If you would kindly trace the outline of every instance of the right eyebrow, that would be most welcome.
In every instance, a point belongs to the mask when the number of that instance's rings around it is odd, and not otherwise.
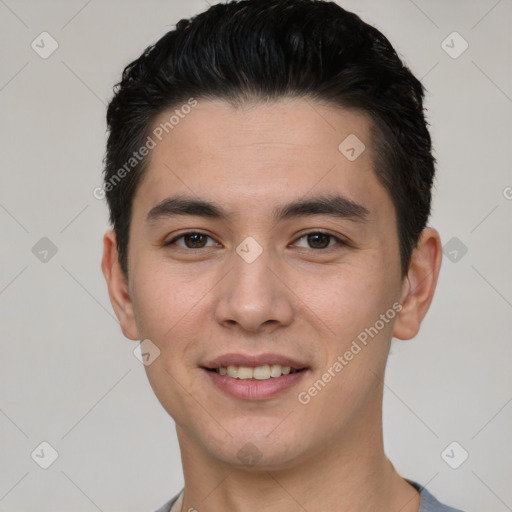
[[[173,217],[179,215],[186,215],[206,217],[217,219],[227,220],[232,217],[223,207],[212,202],[185,197],[179,196],[173,196],[165,199],[150,210],[146,217],[146,222],[151,223],[163,218]]]

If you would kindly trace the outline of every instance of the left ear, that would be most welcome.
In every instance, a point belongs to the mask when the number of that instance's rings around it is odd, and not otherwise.
[[[416,248],[412,252],[410,265],[407,275],[404,279],[401,300],[402,308],[394,325],[393,336],[399,339],[406,340],[413,338],[419,331],[420,325],[430,306],[435,290],[439,274],[442,258],[442,246],[439,234],[434,228],[425,228],[422,232]]]

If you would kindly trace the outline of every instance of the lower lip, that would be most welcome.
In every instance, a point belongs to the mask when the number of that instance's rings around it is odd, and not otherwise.
[[[262,400],[272,398],[295,385],[301,380],[308,371],[306,368],[305,370],[264,380],[249,379],[245,380],[233,378],[226,375],[221,375],[214,371],[204,370],[216,386],[226,393],[234,397],[246,400]]]

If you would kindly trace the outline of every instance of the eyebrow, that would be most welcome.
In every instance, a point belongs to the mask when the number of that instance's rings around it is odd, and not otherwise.
[[[322,195],[299,200],[283,205],[275,207],[272,212],[272,216],[275,221],[279,221],[299,217],[319,215],[325,215],[337,218],[361,222],[366,220],[370,213],[366,207],[341,195]],[[233,218],[234,214],[226,210],[218,203],[181,196],[173,196],[165,199],[151,209],[146,218],[146,223],[153,223],[161,219],[177,216],[197,216],[227,221]]]

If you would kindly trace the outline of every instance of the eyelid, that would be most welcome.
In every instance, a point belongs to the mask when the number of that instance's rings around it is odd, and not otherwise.
[[[295,242],[309,235],[319,234],[323,234],[328,236],[335,240],[339,246],[348,246],[349,242],[343,238],[328,231],[321,229],[312,229],[314,230],[309,230],[299,235],[295,238]],[[323,249],[319,249],[307,248],[305,249],[311,250],[317,252],[326,251],[335,247],[336,243]]]
[[[170,240],[166,242],[164,242],[163,246],[169,246],[175,244],[176,241],[188,235],[196,234],[205,236],[206,237],[214,241],[218,244],[219,242],[216,241],[212,236],[207,233],[203,232],[199,230],[190,230],[181,233],[175,236]],[[177,246],[179,247],[186,250],[193,250],[197,251],[198,249],[191,249],[184,247]],[[207,248],[203,247],[199,249]]]
[[[295,237],[294,243],[303,238],[309,235],[322,234],[329,236],[336,241],[339,246],[348,246],[349,242],[343,238],[328,231],[321,229],[311,229]],[[207,237],[219,244],[212,236],[199,230],[193,230],[180,233],[167,242],[162,245],[167,246],[174,245],[176,241],[186,236],[186,235],[197,234]],[[322,249],[306,248],[301,248],[317,252],[325,251],[336,246],[335,244]],[[207,246],[194,249],[178,246],[184,250],[195,251],[213,246]]]

